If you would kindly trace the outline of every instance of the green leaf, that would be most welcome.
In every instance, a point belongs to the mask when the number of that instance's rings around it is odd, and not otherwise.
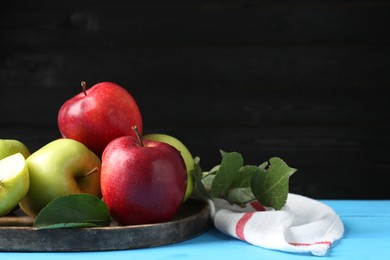
[[[97,227],[99,226],[94,224],[88,223],[58,223],[60,224],[55,224],[41,227],[38,229],[50,229],[67,228],[88,228]]]
[[[34,227],[41,229],[48,228],[60,228],[81,227],[108,226],[111,220],[107,205],[100,199],[92,195],[86,194],[73,194],[56,198],[40,211],[34,222]]]
[[[204,172],[205,175],[211,174],[215,175],[219,169],[220,167],[220,165],[218,165],[214,166],[209,172]]]
[[[230,187],[226,198],[229,202],[237,204],[244,204],[248,202],[256,199],[253,193],[251,188],[252,178],[255,175],[265,171],[264,169],[257,166],[249,165],[245,165],[239,169],[239,173],[236,179]]]
[[[274,157],[269,160],[268,168],[264,171],[260,171],[252,176],[252,181],[251,186],[253,194],[260,203],[265,206],[272,207],[276,210],[282,209],[286,203],[289,190],[289,179],[292,174],[296,172],[296,169],[289,167],[281,158]]]
[[[222,160],[219,168],[215,176],[211,187],[210,194],[213,197],[219,197],[223,195],[233,183],[235,181],[238,174],[239,170],[243,165],[243,159],[240,153],[234,152],[229,153],[221,151],[222,156]]]
[[[202,182],[203,185],[206,191],[209,192],[211,189],[212,184],[215,177],[215,174],[205,174],[207,175],[203,175]]]
[[[194,188],[191,196],[194,198],[200,199],[203,200],[210,198],[210,197],[202,182],[203,174],[202,170],[200,166],[200,159],[199,157],[195,157],[194,159],[195,165],[193,171],[192,169],[192,174],[194,178]]]
[[[252,192],[251,187],[246,187],[244,188],[240,187],[242,188],[236,188],[230,189],[228,193],[227,200],[231,203],[237,204],[240,205],[244,205],[244,204],[254,200],[256,199]]]
[[[257,166],[249,165],[245,165],[239,169],[239,173],[235,180],[232,184],[230,188],[232,189],[239,188],[244,188],[251,187],[251,180],[253,175],[260,171],[264,171],[264,169],[260,168]]]

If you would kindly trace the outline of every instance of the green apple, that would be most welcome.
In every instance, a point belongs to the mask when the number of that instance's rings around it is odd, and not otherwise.
[[[30,154],[30,152],[28,148],[21,142],[17,140],[11,139],[0,139],[0,159],[7,157],[16,153],[21,153],[26,159]]]
[[[21,153],[16,153],[0,160],[0,217],[6,214],[16,207],[20,201],[26,194],[29,188],[29,174],[25,159]]]
[[[194,186],[194,181],[192,173],[192,171],[194,168],[194,159],[192,155],[185,145],[179,140],[176,138],[172,136],[164,134],[159,134],[155,133],[157,134],[148,134],[143,136],[143,139],[160,142],[166,143],[174,147],[179,151],[183,158],[186,166],[187,174],[188,178],[187,182],[187,186],[185,196],[183,202],[184,202],[191,196]]]
[[[19,204],[21,209],[27,214],[34,217],[50,202],[57,197],[73,194],[85,193],[101,197],[100,180],[100,173],[101,161],[99,157],[90,150],[83,144],[75,140],[63,138],[51,142],[38,150],[29,156],[26,161],[29,170],[30,184],[29,191]]]

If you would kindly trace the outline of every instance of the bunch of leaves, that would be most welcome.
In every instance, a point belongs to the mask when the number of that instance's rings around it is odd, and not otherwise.
[[[278,211],[285,206],[289,190],[289,182],[290,176],[296,172],[296,169],[290,167],[281,159],[277,157],[273,157],[258,166],[254,165],[244,165],[244,161],[242,155],[236,152],[228,152],[220,151],[222,159],[220,164],[215,166],[209,172],[203,172],[200,166],[200,161],[199,157],[195,157],[195,166],[193,173],[195,184],[193,195],[194,198],[205,200],[215,198],[222,198],[233,204],[242,205],[257,199],[263,206],[271,207]]]

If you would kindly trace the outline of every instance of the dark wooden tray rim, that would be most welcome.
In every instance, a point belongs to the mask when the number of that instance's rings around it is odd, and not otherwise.
[[[114,223],[107,227],[85,228],[51,229],[47,229],[39,230],[32,227],[33,219],[25,216],[9,217],[4,217],[0,218],[0,251],[37,252],[53,252],[57,251],[62,252],[122,250],[153,247],[181,242],[192,238],[202,233],[208,229],[209,225],[209,208],[207,204],[196,200],[188,200],[182,206],[174,220],[162,223],[144,225],[124,226],[119,226]]]

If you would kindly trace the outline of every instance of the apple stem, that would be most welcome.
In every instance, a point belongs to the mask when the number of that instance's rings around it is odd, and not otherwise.
[[[143,141],[140,134],[137,126],[135,125],[133,126],[132,127],[132,128],[136,134],[136,135],[141,146],[143,147],[144,145]]]
[[[81,179],[87,177],[92,174],[98,171],[98,167],[94,167],[91,171],[88,172],[84,175],[79,178]]]
[[[81,81],[82,90],[85,96],[87,96],[87,91],[86,93],[87,87],[86,88],[87,85],[85,81]]]

